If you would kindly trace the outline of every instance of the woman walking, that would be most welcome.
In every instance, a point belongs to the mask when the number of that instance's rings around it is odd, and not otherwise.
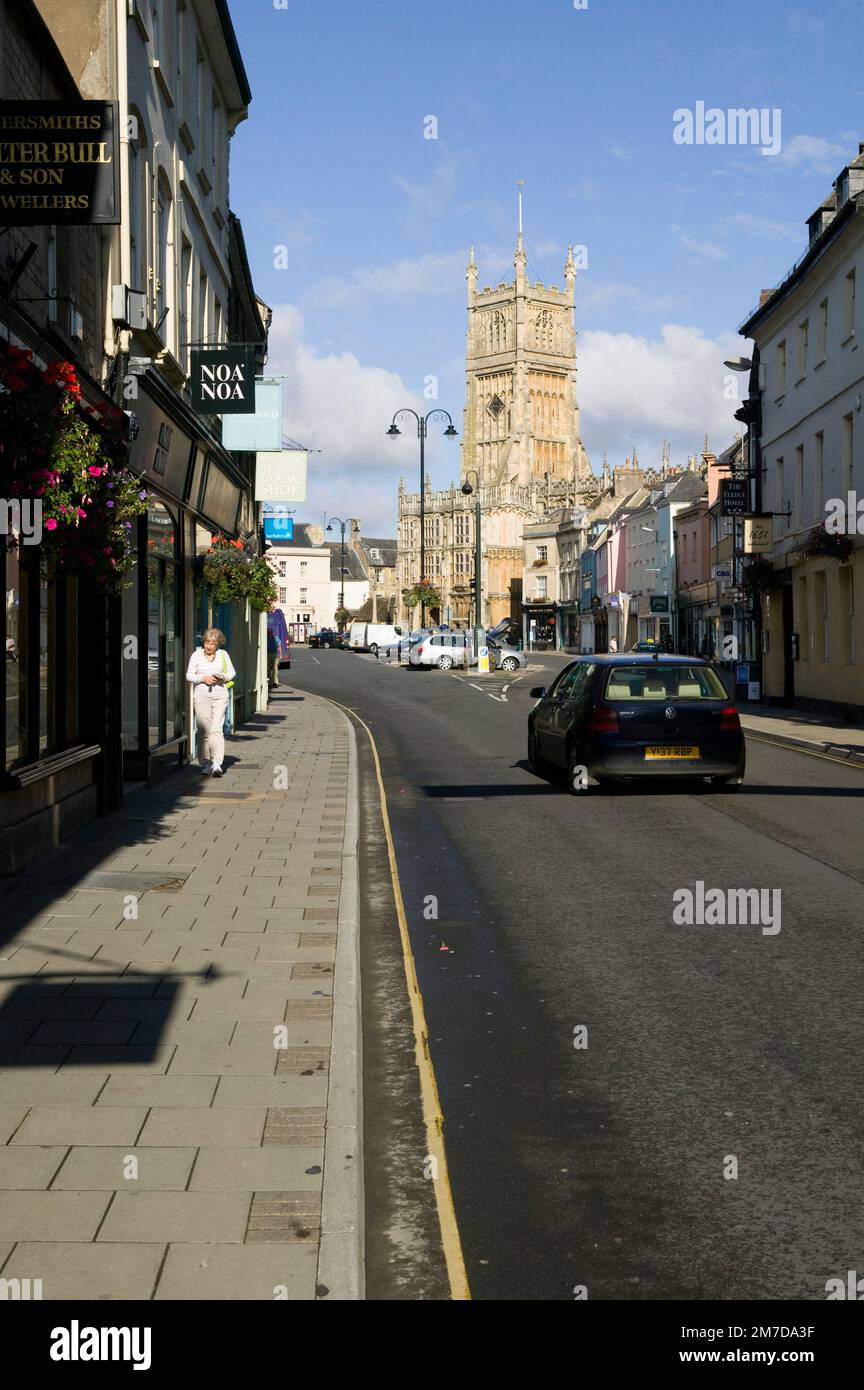
[[[200,743],[199,754],[202,774],[222,778],[225,746],[223,729],[228,700],[228,692],[234,683],[236,671],[224,646],[224,634],[217,628],[207,628],[202,635],[202,646],[194,651],[189,663],[186,680],[193,685],[195,714]]]

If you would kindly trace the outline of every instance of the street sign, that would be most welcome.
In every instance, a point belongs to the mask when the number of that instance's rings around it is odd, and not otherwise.
[[[191,349],[190,385],[193,408],[201,415],[253,414],[255,410],[255,353],[253,347],[226,347],[216,349]]]
[[[733,478],[721,480],[721,514],[725,516],[745,515],[750,509],[749,488],[749,480],[745,478]]]
[[[308,453],[302,450],[283,450],[276,452],[257,452],[255,478],[255,500],[267,502],[305,502],[307,498],[307,471]]]
[[[274,542],[293,542],[293,534],[294,522],[292,517],[281,515],[268,516],[264,518],[264,531],[265,539]]]
[[[46,225],[117,225],[121,223],[120,184],[119,106],[115,101],[43,101],[3,100],[0,104],[0,220],[4,227]]]
[[[753,515],[745,517],[744,524],[743,550],[745,555],[770,554],[774,547],[774,519],[772,514],[766,515]]]
[[[277,451],[281,449],[282,435],[282,405],[283,387],[281,381],[255,379],[255,414],[226,415],[223,420],[222,443],[227,450],[242,452]],[[268,500],[289,500],[277,497]]]
[[[716,581],[729,581],[732,577],[732,568],[728,565],[715,565],[713,568],[713,576]]]
[[[668,614],[670,610],[669,603],[669,595],[661,596],[652,596],[650,599],[650,612],[653,614]]]

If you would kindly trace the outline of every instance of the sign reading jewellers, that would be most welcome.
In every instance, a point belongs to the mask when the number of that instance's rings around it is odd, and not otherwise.
[[[11,226],[107,224],[120,224],[118,104],[114,102],[5,101],[0,101],[0,225]]]
[[[253,347],[231,347],[218,349],[191,349],[191,388],[193,408],[200,414],[255,414],[255,352]]]

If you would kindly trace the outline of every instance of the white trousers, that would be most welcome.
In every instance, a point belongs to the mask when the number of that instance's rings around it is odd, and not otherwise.
[[[194,690],[194,705],[198,734],[198,755],[201,762],[209,761],[221,767],[225,756],[224,723],[229,695],[228,689],[220,686],[208,687],[200,683]]]

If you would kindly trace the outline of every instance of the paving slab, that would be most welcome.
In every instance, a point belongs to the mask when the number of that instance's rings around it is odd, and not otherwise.
[[[47,1190],[68,1152],[66,1146],[37,1146],[20,1144],[3,1146],[0,1150],[0,1190]]]
[[[134,1143],[141,1131],[147,1116],[147,1107],[103,1108],[80,1106],[34,1106],[10,1140],[12,1146],[41,1144],[56,1145],[102,1145]]]
[[[245,1237],[252,1194],[239,1192],[123,1192],[115,1193],[110,1211],[99,1232],[98,1242],[165,1241],[216,1243],[242,1243]]]
[[[0,1191],[0,1240],[26,1241],[58,1239],[62,1240],[88,1242],[93,1241],[111,1198],[106,1192],[38,1192],[15,1190]]]
[[[250,1147],[257,1148],[261,1145],[267,1117],[267,1109],[263,1106],[228,1108],[167,1108],[155,1107],[151,1109],[140,1136],[139,1147],[174,1145],[204,1147],[211,1149],[224,1146],[229,1148]]]
[[[190,1191],[208,1192],[241,1191],[245,1192],[320,1191],[324,1152],[323,1145],[315,1146],[287,1145],[283,1147],[251,1148],[201,1148],[190,1185]]]
[[[106,1245],[26,1240],[18,1244],[3,1270],[4,1278],[41,1278],[43,1301],[77,1302],[82,1301],[145,1301],[152,1297],[166,1250],[165,1244],[139,1243]]]
[[[315,1299],[318,1252],[316,1246],[293,1243],[261,1245],[170,1245],[156,1295],[156,1300],[241,1301],[311,1301]]]
[[[72,1148],[52,1184],[52,1190],[99,1191],[121,1190],[126,1191],[185,1191],[198,1152],[195,1147],[166,1147],[126,1145],[118,1147],[77,1146]],[[0,1151],[0,1174],[2,1174],[2,1151]]]

